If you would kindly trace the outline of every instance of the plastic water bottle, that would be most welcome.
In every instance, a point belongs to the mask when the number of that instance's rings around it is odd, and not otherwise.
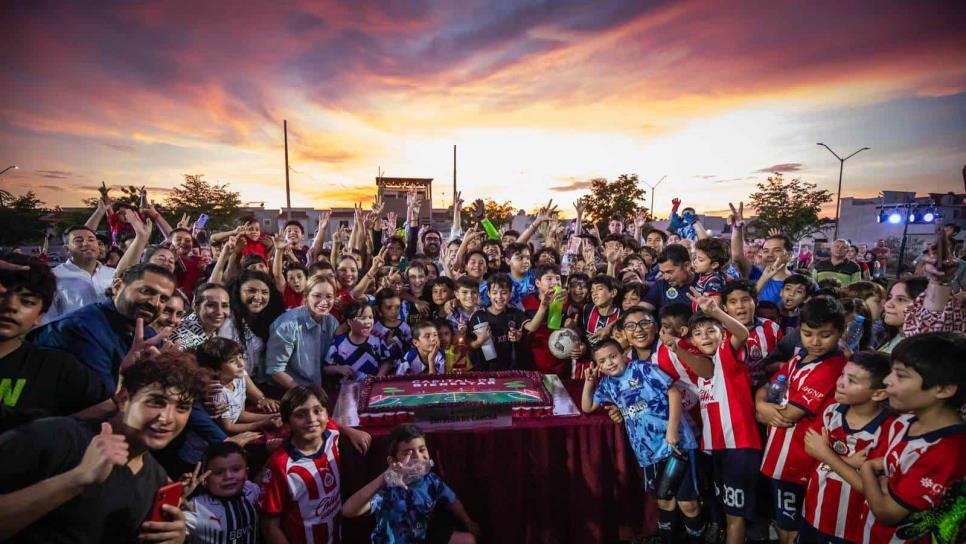
[[[854,320],[850,322],[846,328],[845,339],[846,344],[853,352],[857,350],[864,333],[864,322],[865,318],[861,315],[855,315]]]
[[[668,500],[674,497],[689,467],[689,456],[685,453],[681,453],[674,451],[667,461],[656,485],[656,495],[659,500]]]
[[[780,375],[770,384],[767,393],[767,402],[775,404],[782,404],[788,387],[786,375]]]
[[[563,300],[552,300],[549,307],[549,315],[547,321],[547,325],[549,329],[554,330],[560,329],[562,325],[563,315]],[[554,291],[555,298],[561,291],[561,286],[555,286]]]
[[[480,348],[485,360],[490,361],[497,358],[497,353],[495,343],[491,335],[491,338],[485,341]],[[474,333],[480,334],[484,329],[489,328],[489,324],[486,321],[475,324],[474,329]]]
[[[488,218],[484,218],[480,223],[484,229],[490,239],[495,240],[501,240],[501,236],[499,232]]]

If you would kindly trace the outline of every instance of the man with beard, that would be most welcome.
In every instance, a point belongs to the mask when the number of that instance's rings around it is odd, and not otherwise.
[[[660,253],[656,261],[660,272],[659,279],[650,286],[640,305],[656,313],[660,311],[661,307],[671,304],[680,303],[690,304],[689,296],[691,287],[696,285],[699,276],[693,271],[690,254],[685,246],[678,244],[669,244]]]
[[[56,280],[49,268],[36,259],[15,254],[8,257],[8,262],[24,266],[27,270],[14,270],[0,269],[0,284],[4,288],[0,298],[0,432],[41,417],[71,415],[99,403],[110,397],[100,380],[70,354],[57,350],[40,348],[22,340],[22,336],[38,325],[54,297]]]
[[[54,300],[50,308],[45,314],[43,322],[48,323],[71,311],[96,302],[107,300],[106,291],[114,279],[115,269],[100,263],[98,259],[99,253],[99,242],[95,232],[85,226],[75,226],[67,229],[64,235],[65,250],[69,255],[68,260],[54,268],[53,272],[57,279],[57,288]]]
[[[72,312],[34,332],[30,339],[38,346],[58,349],[75,354],[100,380],[111,391],[115,391],[120,366],[135,340],[136,321],[141,318],[144,323],[151,323],[158,316],[162,307],[172,295],[175,287],[174,276],[166,269],[154,264],[138,264],[126,270],[122,276],[114,280],[112,287],[115,294],[112,300],[89,305]],[[144,326],[144,340],[148,340],[156,334],[152,328]]]
[[[103,543],[145,541],[179,544],[186,538],[185,519],[178,506],[162,505],[160,521],[147,521],[157,490],[168,482],[164,470],[148,452],[163,448],[182,432],[188,420],[193,401],[202,395],[205,386],[192,355],[183,353],[165,353],[151,359],[143,359],[123,370],[122,384],[115,398],[118,410],[105,420],[86,420],[64,417],[45,418],[19,427],[0,436],[0,514],[0,540],[33,543]]]

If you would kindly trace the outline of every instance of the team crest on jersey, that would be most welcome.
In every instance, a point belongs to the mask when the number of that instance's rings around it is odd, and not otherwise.
[[[750,360],[755,361],[762,359],[763,355],[761,348],[757,345],[753,345],[749,351],[749,356]]]
[[[639,380],[636,378],[632,378],[628,380],[628,383],[629,387],[634,388],[639,388],[641,384]]]
[[[270,468],[266,467],[262,472],[260,479],[261,484],[267,484],[271,482],[272,477],[272,473]]]
[[[848,452],[848,447],[846,443],[840,440],[835,440],[832,445],[832,448],[835,453],[839,455],[846,455]]]

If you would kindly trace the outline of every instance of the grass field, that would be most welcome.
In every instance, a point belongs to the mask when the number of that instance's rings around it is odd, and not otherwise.
[[[446,392],[423,394],[407,394],[375,395],[369,398],[369,408],[384,408],[393,407],[406,408],[429,407],[434,405],[458,403],[482,403],[494,405],[525,402],[539,403],[543,400],[537,392],[526,390],[520,391],[472,392]]]

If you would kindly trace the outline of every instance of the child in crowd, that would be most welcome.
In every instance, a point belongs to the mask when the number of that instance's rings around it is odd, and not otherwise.
[[[219,418],[212,414],[214,421],[229,435],[234,435],[242,432],[275,429],[281,426],[281,422],[276,414],[259,414],[245,410],[246,392],[250,379],[245,371],[244,347],[235,341],[220,337],[214,337],[207,340],[197,348],[195,354],[199,367],[209,370],[213,374],[215,381],[209,385],[209,393],[208,404],[227,406],[227,410]]]
[[[473,315],[480,310],[480,282],[467,276],[462,276],[456,282],[456,300],[453,306],[453,311],[447,315],[447,319],[449,319],[457,330],[468,323]]]
[[[647,288],[644,284],[639,282],[630,284],[626,284],[618,290],[617,305],[622,311],[626,311],[630,307],[638,306],[646,294]],[[628,274],[637,274],[629,271]]]
[[[522,301],[524,297],[536,291],[535,280],[531,267],[530,249],[528,245],[515,242],[507,245],[505,252],[510,271],[508,276],[511,280],[512,286],[508,305],[521,310],[523,309]],[[489,306],[488,281],[481,286],[481,298],[484,306]]]
[[[440,339],[438,331],[434,323],[430,321],[421,321],[413,329],[412,345],[397,367],[395,373],[398,375],[427,373],[432,374],[443,374],[446,370],[446,359],[440,344]]]
[[[382,339],[389,351],[389,357],[393,364],[400,362],[410,346],[412,339],[412,332],[409,325],[400,318],[401,298],[392,288],[383,288],[376,292],[375,299],[375,308],[377,312],[377,319],[373,325],[372,334]]]
[[[344,380],[361,380],[368,376],[384,376],[392,370],[392,362],[389,350],[381,338],[372,334],[374,319],[372,307],[365,302],[355,301],[343,312],[350,328],[349,332],[335,337],[325,357],[324,373],[328,375],[341,375]]]
[[[720,303],[720,294],[726,281],[723,271],[730,259],[730,250],[723,240],[716,238],[704,238],[695,242],[692,263],[693,271],[699,275],[695,287],[699,293],[706,296],[717,297]]]
[[[758,299],[756,306],[756,316],[763,319],[767,319],[776,322],[776,323],[782,321],[782,315],[779,306],[773,302],[769,301],[765,301]]]
[[[801,308],[804,304],[814,293],[814,285],[810,278],[798,273],[790,275],[784,280],[780,295],[781,303],[779,310],[781,317],[781,327],[785,334],[798,328],[800,321],[799,316]]]
[[[885,290],[883,286],[877,283],[869,281],[862,281],[851,284],[843,290],[847,296],[861,299],[865,304],[869,311],[872,323],[871,330],[871,346],[880,346],[888,337],[888,332],[883,319]]]
[[[804,440],[808,429],[832,402],[838,379],[847,361],[839,349],[839,341],[845,329],[845,313],[839,301],[826,297],[814,297],[802,307],[800,332],[803,348],[773,376],[773,381],[784,375],[787,385],[785,394],[779,405],[768,402],[768,385],[761,387],[755,395],[755,413],[758,421],[768,426],[768,436],[760,471],[770,479],[780,542],[786,544],[794,542],[801,524],[801,507],[813,460],[805,451]]]
[[[817,461],[809,477],[802,509],[803,520],[799,533],[800,542],[861,542],[868,510],[865,502],[859,469],[867,457],[876,455],[885,442],[884,435],[894,418],[884,405],[887,395],[883,381],[890,372],[889,355],[866,351],[853,354],[836,383],[835,402],[829,405],[805,435],[805,451]]]
[[[371,543],[447,542],[454,544],[471,544],[476,542],[475,535],[479,533],[478,526],[469,516],[455,494],[436,473],[430,471],[432,464],[424,433],[415,425],[404,424],[396,427],[390,432],[387,462],[390,467],[349,498],[342,508],[342,515],[348,518],[359,517],[371,512],[376,518],[376,526],[371,535]],[[432,515],[439,505],[443,505],[461,526],[462,531],[454,531],[452,526],[448,527],[430,523],[439,519]]]
[[[697,240],[697,233],[694,225],[698,220],[693,207],[685,207],[679,215],[677,211],[682,201],[677,197],[672,200],[672,209],[669,230],[677,233],[678,238],[693,241]],[[679,240],[676,241],[667,243],[679,243]]]
[[[472,363],[470,360],[470,354],[466,339],[466,329],[465,325],[459,330],[454,329],[452,322],[444,318],[438,318],[435,322],[440,340],[440,347],[444,354],[446,364],[445,373],[460,373],[468,371],[472,369]]]
[[[424,320],[429,316],[430,304],[423,300],[427,283],[428,273],[426,264],[418,260],[411,261],[406,270],[406,278],[408,282],[408,287],[402,290],[400,295],[402,299],[401,316],[410,327]]]
[[[584,305],[577,324],[579,332],[585,344],[579,347],[580,352],[577,356],[582,358],[577,361],[573,370],[573,379],[582,379],[589,368],[591,361],[589,355],[596,345],[611,334],[613,327],[620,315],[620,309],[614,304],[617,293],[616,283],[613,277],[602,274],[597,274],[589,282],[591,303]]]
[[[456,283],[450,278],[446,277],[439,277],[428,282],[426,288],[431,293],[431,308],[430,313],[433,319],[442,318],[446,316],[444,308],[449,301],[455,298]]]
[[[699,379],[694,385],[697,389],[701,407],[702,430],[701,449],[711,452],[712,477],[717,493],[717,500],[725,515],[727,542],[733,544],[745,541],[746,521],[754,519],[756,511],[757,468],[761,457],[761,443],[758,428],[754,420],[750,378],[748,367],[739,361],[738,355],[744,347],[748,337],[747,328],[719,307],[714,298],[696,295],[693,290],[691,302],[696,302],[700,312],[691,317],[688,326],[689,341],[700,351],[700,357],[681,347],[674,339],[662,340]]]
[[[960,415],[960,409],[966,401],[966,383],[962,369],[966,356],[966,338],[956,333],[927,333],[907,338],[896,345],[891,354],[892,371],[884,381],[890,407],[901,415],[889,426],[882,455],[869,458],[862,466],[860,474],[869,511],[863,539],[864,543],[901,542],[929,543],[929,534],[915,534],[904,537],[897,535],[895,526],[912,515],[918,515],[936,507],[943,501],[944,495],[966,476],[966,427]],[[887,492],[882,486],[882,478],[887,479]]]
[[[619,343],[612,339],[605,339],[596,345],[592,353],[593,362],[585,380],[582,394],[581,407],[585,413],[591,413],[605,403],[615,404],[620,410],[631,445],[645,474],[647,491],[655,492],[666,465],[673,455],[689,458],[697,443],[691,427],[681,420],[681,394],[669,377],[647,361],[635,360],[628,362]],[[671,496],[664,498],[658,497],[659,514],[658,529],[662,542],[669,543],[673,541],[676,506],[680,505],[689,542],[703,542],[704,523],[701,518],[696,485],[691,469],[686,471],[678,486],[670,490]]]
[[[296,308],[302,305],[304,301],[304,291],[308,277],[308,270],[306,266],[300,263],[286,265],[284,272],[284,276],[285,282],[283,294],[286,309]]]
[[[258,510],[260,490],[258,485],[248,480],[248,467],[244,447],[234,442],[225,441],[210,445],[205,453],[203,472],[200,476],[196,473],[185,475],[185,498],[189,497],[198,484],[203,482],[203,488],[198,494],[185,501],[184,512],[190,542],[200,544],[220,544],[224,542],[258,542],[261,537],[259,525]]]
[[[732,280],[725,284],[721,290],[721,294],[724,310],[748,329],[749,335],[744,347],[739,354],[739,358],[748,366],[754,391],[766,382],[770,374],[765,366],[765,360],[772,351],[774,351],[783,334],[778,324],[768,319],[756,317],[756,294],[754,285],[746,280]]]
[[[372,438],[366,433],[347,427],[341,427],[328,418],[328,396],[317,384],[291,388],[282,398],[280,408],[282,420],[291,430],[291,435],[269,458],[259,480],[261,484],[260,512],[265,542],[311,542],[322,544],[333,544],[340,541],[336,520],[341,504],[341,490],[339,472],[339,436],[344,433],[356,449],[364,454]]]
[[[566,316],[568,318],[577,319],[580,311],[588,301],[590,277],[584,273],[571,273],[567,279],[567,306],[568,310]]]
[[[491,305],[477,312],[470,318],[467,332],[470,342],[472,363],[475,370],[496,371],[526,368],[526,351],[521,347],[519,342],[523,334],[522,328],[527,319],[526,315],[518,308],[509,306],[514,282],[509,275],[500,273],[490,276],[486,283]],[[486,343],[492,343],[492,348],[483,349]]]
[[[568,308],[565,301],[566,293],[560,288],[561,278],[559,267],[555,264],[544,264],[536,267],[534,274],[536,281],[537,293],[526,296],[523,300],[523,305],[527,318],[526,328],[529,333],[526,338],[525,343],[536,370],[546,374],[569,375],[569,361],[556,358],[550,351],[548,345],[549,338],[553,331],[547,324],[549,317],[549,306],[554,301],[563,304],[562,316],[566,314]]]

